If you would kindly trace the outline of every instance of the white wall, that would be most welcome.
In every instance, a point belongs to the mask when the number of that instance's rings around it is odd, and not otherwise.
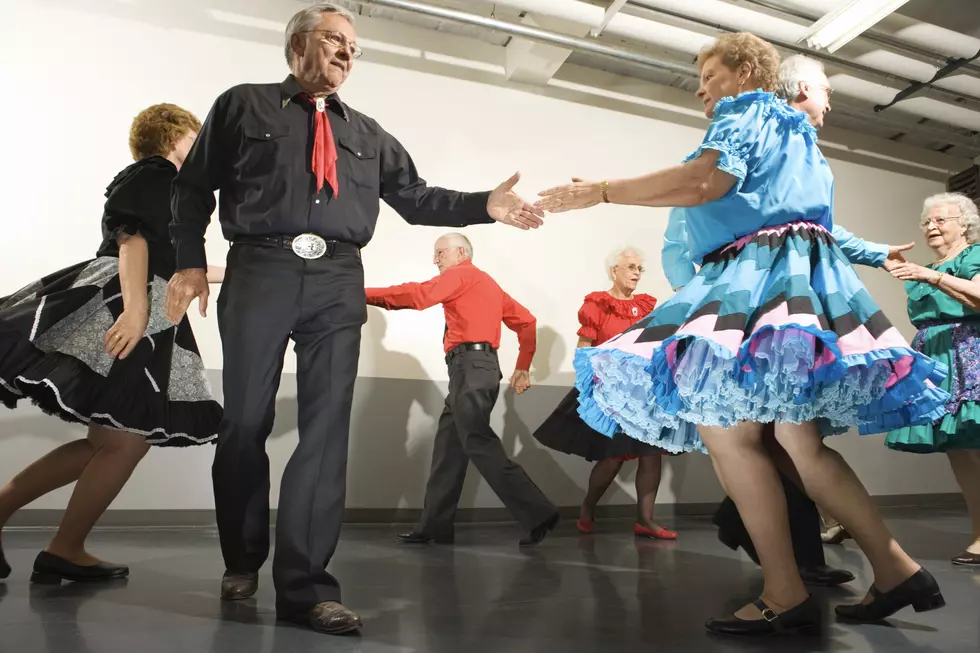
[[[128,161],[127,132],[133,115],[153,102],[175,102],[204,117],[215,95],[237,82],[277,82],[287,74],[275,30],[229,26],[205,14],[210,3],[120,3],[107,0],[37,2],[20,0],[0,6],[0,82],[8,95],[0,105],[7,155],[0,160],[0,179],[5,180],[4,236],[0,241],[0,297],[46,273],[91,257],[98,243],[103,188]],[[700,141],[704,121],[655,119],[494,84],[472,81],[379,63],[390,59],[367,56],[358,64],[342,95],[348,103],[374,117],[408,147],[424,177],[432,183],[467,190],[487,189],[518,169],[524,174],[518,190],[528,197],[573,175],[598,178],[630,175],[675,163]],[[665,298],[670,291],[658,268],[666,210],[603,206],[586,212],[552,216],[541,230],[526,232],[490,225],[470,229],[478,263],[538,316],[540,327],[553,330],[548,355],[537,362],[536,383],[563,387],[571,383],[576,311],[585,293],[606,287],[602,262],[608,250],[627,242],[645,248],[649,270],[640,290]],[[838,221],[868,239],[895,242],[918,241],[917,218],[922,198],[943,188],[936,182],[831,158],[837,179],[836,210]],[[439,342],[443,318],[438,308],[423,313],[403,312],[370,315],[359,375],[441,383],[447,378]],[[211,508],[210,447],[179,451],[155,451],[148,457],[113,507],[120,508]],[[943,457],[901,455],[883,449],[880,436],[834,440],[876,495],[956,491]],[[376,236],[364,253],[367,284],[383,285],[432,277],[431,244],[439,230],[409,226],[384,206]],[[6,478],[51,447],[82,432],[49,420],[40,433],[33,407],[0,414],[0,479]],[[408,451],[421,462],[399,504],[419,507],[434,417],[414,408],[389,437],[392,457]],[[709,502],[720,494],[706,459],[691,462],[683,483],[664,483],[661,502]],[[891,319],[910,337],[901,285],[880,271],[862,270],[862,276]],[[547,467],[527,469],[534,478],[558,468],[575,483],[552,486],[558,504],[577,505],[589,465],[555,454]],[[349,506],[383,507],[371,484],[358,480],[378,474],[370,456],[352,454]],[[222,367],[215,316],[193,323],[208,368]],[[283,23],[299,3],[251,2],[257,14]],[[270,455],[277,474],[294,446],[295,432],[269,442]],[[207,246],[212,262],[219,263],[227,249],[214,219]],[[501,364],[508,369],[516,358],[516,341],[508,332],[503,341]],[[472,498],[473,506],[500,505],[482,482]],[[35,507],[63,507],[67,494],[63,491],[36,502]],[[536,400],[533,392],[515,401],[526,407]],[[286,373],[296,370],[291,352],[287,357]],[[924,261],[922,242],[913,255]],[[622,491],[610,500],[628,502]]]

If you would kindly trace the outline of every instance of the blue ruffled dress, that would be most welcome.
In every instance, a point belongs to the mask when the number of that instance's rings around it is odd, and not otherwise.
[[[770,93],[758,91],[719,101],[702,144],[686,160],[692,160],[708,149],[720,152],[717,167],[737,180],[723,199],[685,210],[692,257],[701,267],[694,279],[642,320],[600,346],[577,349],[575,360],[581,417],[594,429],[611,437],[617,431],[672,452],[706,451],[698,435],[684,423],[730,427],[742,421],[816,422],[824,435],[842,433],[855,426],[864,434],[929,423],[942,416],[949,395],[937,386],[946,376],[945,366],[912,349],[874,302],[833,237],[833,176],[817,145],[817,134],[804,115]]]

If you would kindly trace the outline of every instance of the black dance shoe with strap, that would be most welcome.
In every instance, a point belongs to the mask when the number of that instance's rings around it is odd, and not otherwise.
[[[869,592],[873,600],[868,604],[840,605],[836,607],[835,611],[839,619],[856,622],[871,622],[883,620],[909,605],[917,612],[924,612],[945,607],[945,601],[937,582],[931,574],[922,567],[914,575],[890,591],[882,592],[872,585]]]
[[[771,609],[761,598],[752,603],[762,613],[762,618],[757,620],[746,620],[733,616],[722,619],[709,619],[704,626],[708,631],[715,634],[738,636],[758,636],[778,634],[816,635],[821,632],[822,614],[819,607],[811,596],[798,605],[780,614]]]

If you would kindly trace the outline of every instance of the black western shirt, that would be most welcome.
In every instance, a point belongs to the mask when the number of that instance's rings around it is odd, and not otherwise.
[[[465,193],[427,185],[419,175],[407,150],[375,121],[345,105],[335,94],[328,99],[328,117],[337,147],[339,192],[335,198],[328,183],[318,194],[311,167],[314,107],[297,96],[304,91],[292,75],[279,84],[247,84],[233,87],[217,98],[173,184],[171,199],[173,215],[170,233],[176,245],[177,269],[206,267],[204,234],[215,206],[214,190],[219,190],[219,217],[224,237],[231,242],[238,236],[316,234],[328,240],[339,240],[365,246],[374,234],[381,198],[410,224],[453,227],[494,222],[485,209],[490,192]]]

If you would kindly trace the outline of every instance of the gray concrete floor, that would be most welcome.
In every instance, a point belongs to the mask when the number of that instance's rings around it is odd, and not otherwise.
[[[731,610],[760,591],[760,572],[742,553],[733,553],[716,542],[716,531],[706,519],[683,518],[669,524],[681,533],[677,543],[633,539],[629,522],[599,522],[601,533],[580,537],[566,521],[537,549],[527,553],[515,545],[521,534],[514,525],[460,525],[455,546],[408,547],[392,541],[398,527],[348,526],[330,569],[343,583],[345,603],[364,617],[364,633],[351,637],[328,637],[298,627],[276,624],[270,571],[264,568],[257,597],[230,605],[217,599],[223,569],[214,530],[99,530],[91,537],[90,550],[101,557],[131,565],[131,578],[113,585],[32,586],[28,581],[33,558],[50,536],[48,531],[7,529],[3,544],[14,573],[0,584],[0,653],[199,653],[299,653],[307,651],[472,653],[688,651],[702,653],[774,649],[777,645],[793,651],[976,653],[980,648],[980,572],[951,566],[947,560],[962,548],[969,532],[967,519],[959,512],[887,510],[890,525],[903,545],[937,577],[947,600],[947,609],[924,614],[902,611],[886,625],[844,625],[833,621],[834,604],[859,600],[870,582],[869,567],[853,543],[827,548],[828,562],[855,571],[859,580],[842,588],[813,591],[824,605],[828,623],[824,637],[739,640],[710,636],[703,631],[704,618]]]

